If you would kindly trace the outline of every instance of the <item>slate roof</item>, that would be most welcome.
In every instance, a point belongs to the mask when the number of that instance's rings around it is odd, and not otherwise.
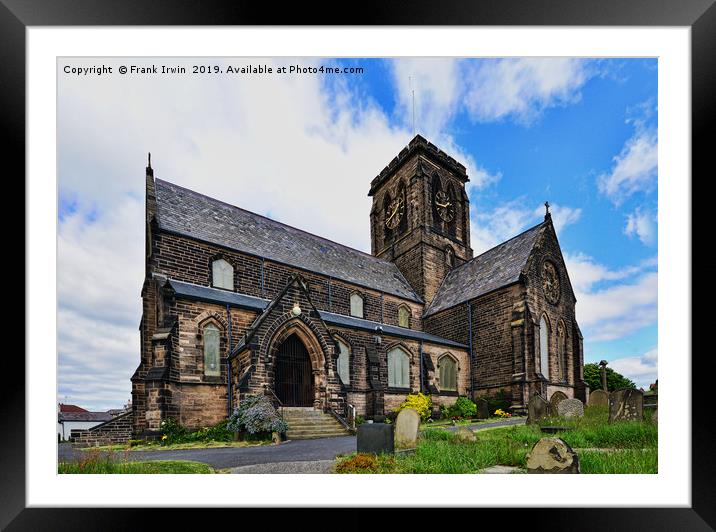
[[[444,280],[431,304],[423,315],[428,316],[447,309],[518,281],[521,273],[540,234],[548,222],[545,221],[504,242],[451,271]]]
[[[422,301],[395,265],[390,262],[281,223],[168,182],[156,178],[155,185],[157,204],[157,222],[161,229],[328,276],[418,302]]]
[[[58,415],[58,421],[62,422],[65,421],[93,421],[104,422],[113,419],[114,416],[108,412],[90,412],[87,411],[83,412],[60,412]]]
[[[468,346],[454,341],[420,331],[381,323],[349,316],[321,311],[319,311],[321,318],[328,324],[340,326],[344,326],[356,329],[375,331],[378,326],[382,327],[383,333],[387,335],[418,340],[449,346],[467,349]]]
[[[203,301],[215,302],[260,311],[264,310],[270,302],[269,300],[222,290],[170,279],[166,282],[175,292],[177,296]],[[386,335],[425,341],[438,344],[466,349],[466,345],[434,335],[407,328],[389,325],[369,320],[323,311],[319,311],[320,318],[328,324],[370,331],[374,331],[377,326],[381,327]]]
[[[174,290],[176,295],[184,298],[211,302],[223,304],[228,304],[235,307],[261,311],[269,304],[268,300],[216,288],[197,285],[180,281],[169,279],[166,284]]]

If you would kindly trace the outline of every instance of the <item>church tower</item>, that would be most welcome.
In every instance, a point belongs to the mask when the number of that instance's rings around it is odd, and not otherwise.
[[[369,194],[373,199],[370,216],[372,254],[395,263],[416,292],[425,300],[426,306],[431,302],[444,278],[451,269],[473,258],[470,242],[469,201],[464,184],[469,180],[464,166],[418,134],[372,181]]]

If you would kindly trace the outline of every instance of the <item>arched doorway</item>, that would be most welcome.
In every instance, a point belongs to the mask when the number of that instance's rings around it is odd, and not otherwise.
[[[314,387],[311,362],[308,351],[303,343],[295,334],[291,334],[279,347],[276,355],[274,373],[274,386],[276,395],[284,406],[313,406],[314,398]]]

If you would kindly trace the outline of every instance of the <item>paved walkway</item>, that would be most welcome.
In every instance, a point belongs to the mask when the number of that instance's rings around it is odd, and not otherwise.
[[[455,431],[459,428],[466,428],[470,430],[479,430],[498,427],[525,424],[527,418],[521,418],[517,419],[508,419],[492,422],[480,423],[469,425],[465,425],[453,426],[451,425],[443,426],[438,427],[450,431]]]
[[[276,445],[266,445],[253,447],[174,450],[142,451],[131,451],[127,453],[130,460],[192,460],[206,463],[217,469],[231,468],[259,464],[332,460],[339,454],[349,454],[356,451],[356,436],[342,436],[338,437],[307,440],[296,440],[284,442]],[[75,457],[82,456],[85,451],[73,449],[66,442],[58,446],[59,460],[71,460]],[[124,458],[124,452],[120,451],[115,454]]]

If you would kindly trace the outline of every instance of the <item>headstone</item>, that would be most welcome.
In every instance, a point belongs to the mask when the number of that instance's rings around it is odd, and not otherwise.
[[[489,404],[487,400],[483,399],[478,399],[476,403],[477,411],[477,418],[482,419],[486,419],[490,417],[490,413]]]
[[[654,407],[653,413],[651,418],[651,422],[656,425],[658,425],[658,407],[656,407],[655,409]]]
[[[554,392],[550,398],[551,412],[557,412],[559,403],[564,400],[569,398],[564,392],[558,390]]]
[[[550,415],[550,404],[541,396],[535,393],[528,403],[528,416],[527,423],[532,424],[536,423]]]
[[[370,453],[375,454],[390,453],[394,453],[394,427],[392,424],[378,423],[365,423],[357,426],[357,443],[356,445],[358,453]]]
[[[600,368],[600,373],[602,388],[604,391],[608,391],[607,382],[606,367],[608,363],[605,359],[599,362]]]
[[[632,389],[620,389],[611,393],[609,397],[609,421],[632,420],[643,420],[643,394],[640,390]]]
[[[573,451],[569,445],[559,438],[550,438],[546,437],[539,440],[534,446],[527,456],[527,473],[550,473],[573,474],[580,473],[579,460],[577,454]]]
[[[565,399],[559,403],[557,412],[559,416],[567,419],[572,418],[580,418],[584,416],[584,407],[582,402],[578,399]]]
[[[609,394],[603,390],[597,389],[590,393],[588,401],[589,406],[608,406],[609,402]]]
[[[395,422],[395,449],[414,449],[417,445],[418,430],[420,422],[420,416],[417,411],[411,408],[404,408],[399,412]]]
[[[477,440],[476,436],[473,431],[468,429],[464,427],[460,427],[455,431],[455,435],[458,440],[462,442],[476,442]]]

